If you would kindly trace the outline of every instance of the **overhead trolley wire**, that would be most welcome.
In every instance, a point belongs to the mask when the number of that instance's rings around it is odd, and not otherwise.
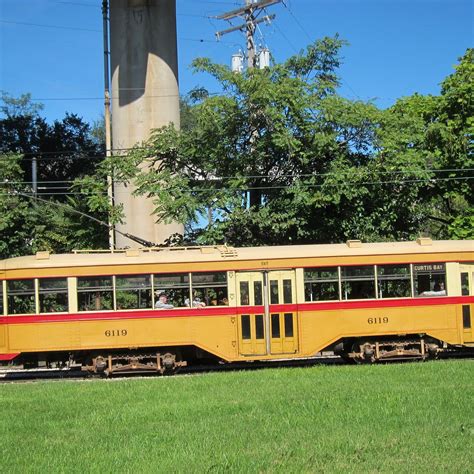
[[[369,174],[395,175],[400,174],[408,174],[435,173],[474,172],[474,168],[451,168],[449,169],[433,169],[411,170],[393,170],[389,171],[377,170],[372,170],[368,171]],[[341,172],[326,172],[324,173],[295,173],[278,175],[279,178],[303,178],[318,177],[337,176],[341,175]],[[248,179],[271,178],[275,178],[275,175],[269,174],[264,175],[238,175],[214,177],[208,181],[213,181],[225,179]],[[353,175],[358,172],[363,173],[367,173],[366,169],[351,169],[349,174]],[[72,181],[45,181],[50,183],[61,182],[74,182]],[[25,181],[21,183],[30,183]]]
[[[401,184],[430,183],[453,181],[468,181],[474,179],[474,175],[470,177],[427,178],[423,179],[408,179],[384,181],[373,181],[361,182],[348,180],[343,182],[335,183],[313,184],[295,183],[286,185],[268,186],[255,186],[231,188],[227,187],[217,188],[189,188],[190,193],[217,193],[221,191],[247,192],[257,190],[263,191],[274,190],[280,190],[294,188],[316,189],[321,188],[336,188],[353,184],[360,186],[376,186],[392,184],[400,185]],[[107,196],[107,192],[87,192],[75,191],[64,193],[38,193],[42,196],[90,196],[94,195],[99,196]],[[0,192],[0,196],[11,196],[20,193],[14,190],[9,192]],[[188,189],[183,186],[182,189]]]
[[[303,26],[302,24],[294,14],[291,9],[284,0],[283,2],[282,2],[284,6],[288,11],[290,15],[299,27],[303,33],[304,33],[310,42],[312,42],[315,40],[311,36]],[[341,81],[346,85],[355,96],[357,99],[361,100],[361,98],[344,78],[341,77]],[[281,34],[286,38],[286,35],[280,30]],[[290,45],[291,47],[291,42]]]

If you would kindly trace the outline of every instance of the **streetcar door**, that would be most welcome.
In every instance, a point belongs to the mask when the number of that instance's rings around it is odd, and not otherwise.
[[[474,304],[468,304],[462,304],[462,315],[463,341],[465,343],[474,343]],[[474,265],[460,265],[461,291],[462,296],[474,296]]]
[[[239,309],[238,327],[239,335],[239,348],[240,354],[245,356],[266,355],[293,354],[298,351],[298,329],[297,325],[295,273],[291,270],[284,270],[280,271],[240,272],[236,274],[238,295],[237,302]]]
[[[280,354],[292,354],[298,352],[298,340],[296,302],[296,294],[295,275],[294,271],[283,270],[285,271],[268,271],[269,310],[270,332],[270,353],[275,355]]]
[[[264,291],[264,276],[262,272],[244,272],[242,273],[237,273],[237,304],[240,309],[238,320],[239,342],[239,350],[241,355],[267,355],[266,340],[266,335]]]

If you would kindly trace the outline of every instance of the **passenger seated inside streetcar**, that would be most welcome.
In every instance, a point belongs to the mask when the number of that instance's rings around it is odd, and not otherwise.
[[[173,309],[175,305],[169,304],[168,303],[168,298],[166,293],[164,292],[157,292],[157,299],[155,302],[155,309]]]
[[[207,305],[203,302],[201,300],[199,297],[194,296],[193,298],[192,305],[191,304],[190,299],[188,298],[185,299],[185,305],[189,307],[197,308],[201,308],[206,306]]]
[[[439,282],[434,285],[433,290],[431,290],[425,291],[420,294],[423,296],[445,296],[446,294],[445,285],[444,287],[444,282]]]

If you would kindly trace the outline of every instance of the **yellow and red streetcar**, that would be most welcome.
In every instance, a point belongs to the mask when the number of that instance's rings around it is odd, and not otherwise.
[[[474,241],[435,241],[421,237],[416,242],[376,243],[348,242],[344,244],[238,248],[223,246],[176,248],[134,249],[119,251],[82,251],[61,255],[40,252],[33,256],[13,258],[0,261],[0,360],[3,364],[28,366],[75,363],[92,372],[108,374],[132,370],[166,372],[187,364],[211,360],[228,362],[306,358],[329,349],[348,359],[363,362],[391,359],[436,357],[440,352],[474,348],[474,328],[472,322],[474,307]]]

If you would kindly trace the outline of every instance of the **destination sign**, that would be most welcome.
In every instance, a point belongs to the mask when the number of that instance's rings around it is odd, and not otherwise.
[[[419,265],[414,265],[413,268],[415,272],[444,272],[445,268],[445,264],[421,264]]]

